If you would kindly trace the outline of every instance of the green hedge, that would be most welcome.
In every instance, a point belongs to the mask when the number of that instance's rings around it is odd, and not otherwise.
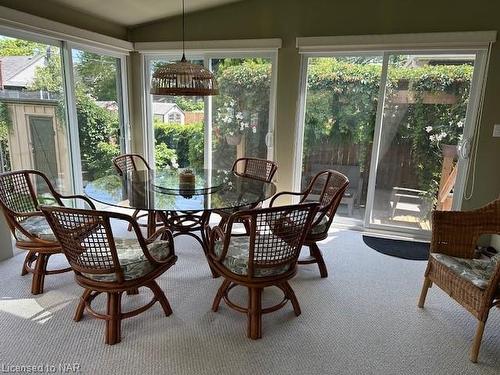
[[[202,123],[186,124],[170,124],[155,120],[154,123],[154,129],[156,144],[156,148],[164,154],[166,151],[165,146],[159,146],[163,144],[169,149],[175,151],[178,165],[180,168],[184,167],[203,168],[204,160],[204,132]],[[167,163],[164,159],[161,164]]]

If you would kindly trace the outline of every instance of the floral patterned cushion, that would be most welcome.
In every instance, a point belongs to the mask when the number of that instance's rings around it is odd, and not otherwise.
[[[323,233],[328,230],[328,223],[329,219],[327,215],[324,215],[319,223],[311,227],[311,234],[319,234]],[[313,223],[315,223],[319,218],[321,214],[321,213],[318,212],[315,216]]]
[[[125,281],[139,278],[147,274],[155,269],[155,266],[147,260],[137,240],[135,239],[115,239],[115,242],[119,261],[123,271]],[[147,246],[150,253],[154,258],[160,261],[164,261],[171,253],[171,248],[168,241],[161,240],[157,240]],[[118,281],[115,273],[105,274],[92,274],[84,273],[84,276],[97,281],[110,282]]]
[[[431,255],[435,260],[444,265],[457,275],[468,280],[480,289],[485,289],[487,286],[495,270],[496,266],[500,261],[500,254],[495,256],[488,260],[478,259],[469,259],[454,257],[439,253],[431,253]]]
[[[56,242],[57,241],[45,217],[43,216],[33,216],[27,218],[23,221],[19,223],[26,231],[34,236],[43,240]],[[22,232],[16,228],[15,233],[16,238],[20,241],[32,241]]]
[[[244,276],[248,274],[249,244],[250,236],[239,236],[237,237],[233,236],[230,241],[228,251],[222,263],[231,271],[236,274]],[[254,268],[254,277],[265,277],[278,275],[287,272],[289,269],[289,265],[280,266],[267,268]],[[223,248],[223,241],[216,241],[214,249],[216,255],[221,255]],[[263,239],[263,242],[269,243],[278,241],[281,242],[283,241],[274,235],[272,239]]]

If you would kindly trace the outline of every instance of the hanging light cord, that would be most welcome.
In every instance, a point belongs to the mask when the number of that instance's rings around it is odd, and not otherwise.
[[[186,61],[185,54],[185,9],[184,0],[182,0],[182,48],[183,52],[181,61],[185,62]]]

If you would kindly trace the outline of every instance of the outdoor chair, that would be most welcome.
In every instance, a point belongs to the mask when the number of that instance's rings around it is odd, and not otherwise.
[[[46,206],[41,207],[75,274],[75,280],[84,290],[74,317],[74,321],[80,321],[85,310],[92,316],[106,321],[105,342],[111,345],[121,342],[121,320],[140,314],[159,301],[166,316],[170,315],[172,311],[166,296],[155,280],[174,264],[177,259],[174,250],[174,244],[171,232],[167,228],[162,228],[145,240],[139,226],[135,220],[127,215],[113,212]],[[140,287],[148,287],[153,293],[153,299],[144,306],[128,312],[122,312],[121,299],[124,292],[136,291]],[[135,239],[115,239],[111,225],[111,219],[127,222],[135,232]],[[92,301],[101,293],[107,293],[107,313],[96,312],[91,306]]]
[[[425,273],[424,283],[417,307],[423,308],[428,290],[434,283],[470,312],[479,321],[471,349],[470,360],[476,364],[484,330],[490,309],[495,306],[500,306],[500,253],[489,259],[475,259],[477,241],[482,234],[500,234],[500,199],[499,199],[481,208],[470,211],[433,211],[432,216],[432,236],[429,261]]]
[[[43,214],[39,209],[39,203],[46,202],[63,206],[63,200],[80,200],[93,209],[93,203],[86,197],[79,195],[64,196],[57,192],[44,174],[34,170],[21,170],[0,174],[0,204],[8,225],[16,241],[16,247],[28,251],[22,266],[21,275],[25,276],[28,272],[33,274],[31,293],[36,295],[43,293],[45,276],[71,271],[70,268],[47,270],[47,266],[50,256],[61,252],[61,248],[49,226]],[[45,194],[38,194],[41,190]]]
[[[317,263],[319,268],[321,277],[326,279],[328,272],[321,251],[316,243],[327,238],[329,229],[341,200],[349,184],[348,178],[341,173],[333,170],[325,170],[317,174],[313,179],[304,192],[281,192],[275,195],[271,200],[270,207],[273,207],[278,199],[288,195],[292,197],[300,197],[299,203],[312,202],[318,202],[320,206],[303,244],[309,247],[310,258],[298,260],[298,264],[310,264]]]
[[[211,309],[216,313],[222,298],[231,309],[247,314],[248,319],[247,330],[247,336],[252,339],[262,338],[262,314],[273,312],[283,307],[290,300],[297,317],[301,312],[300,307],[294,292],[288,282],[296,273],[297,260],[304,240],[317,209],[318,204],[301,204],[274,208],[269,208],[240,211],[231,215],[223,227],[216,226],[211,230],[207,228],[209,239],[209,260],[218,273],[223,276],[224,280],[216,295]],[[278,287],[283,291],[284,297],[280,303],[272,307],[262,308],[261,298],[263,289],[272,286]],[[248,289],[248,306],[244,307],[236,304],[229,299],[229,293],[235,286],[242,286]],[[244,220],[249,223],[249,232],[245,236],[231,234],[234,223]]]

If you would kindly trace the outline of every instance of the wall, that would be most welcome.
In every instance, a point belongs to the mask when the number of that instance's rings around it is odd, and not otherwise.
[[[276,136],[276,158],[279,164],[278,189],[291,189],[294,151],[290,145],[294,145],[300,66],[300,57],[295,47],[295,37],[322,36],[467,31],[500,30],[500,1],[478,0],[473,2],[462,0],[422,0],[418,1],[404,0],[360,0],[356,1],[294,0],[249,0],[186,15],[186,40],[208,40],[282,37],[284,47],[279,51],[278,70]],[[478,161],[476,172],[476,187],[471,199],[463,203],[465,209],[479,206],[497,197],[500,191],[500,172],[498,165],[500,158],[500,139],[491,137],[494,122],[500,123],[500,106],[496,103],[500,89],[500,43],[495,43],[492,53],[483,117],[480,131]],[[179,16],[128,30],[131,41],[171,41],[180,40],[181,20]]]
[[[125,27],[115,23],[100,19],[97,17],[82,13],[78,11],[43,0],[0,0],[0,5],[48,19],[95,32],[121,39],[126,39],[127,35],[127,31]]]

